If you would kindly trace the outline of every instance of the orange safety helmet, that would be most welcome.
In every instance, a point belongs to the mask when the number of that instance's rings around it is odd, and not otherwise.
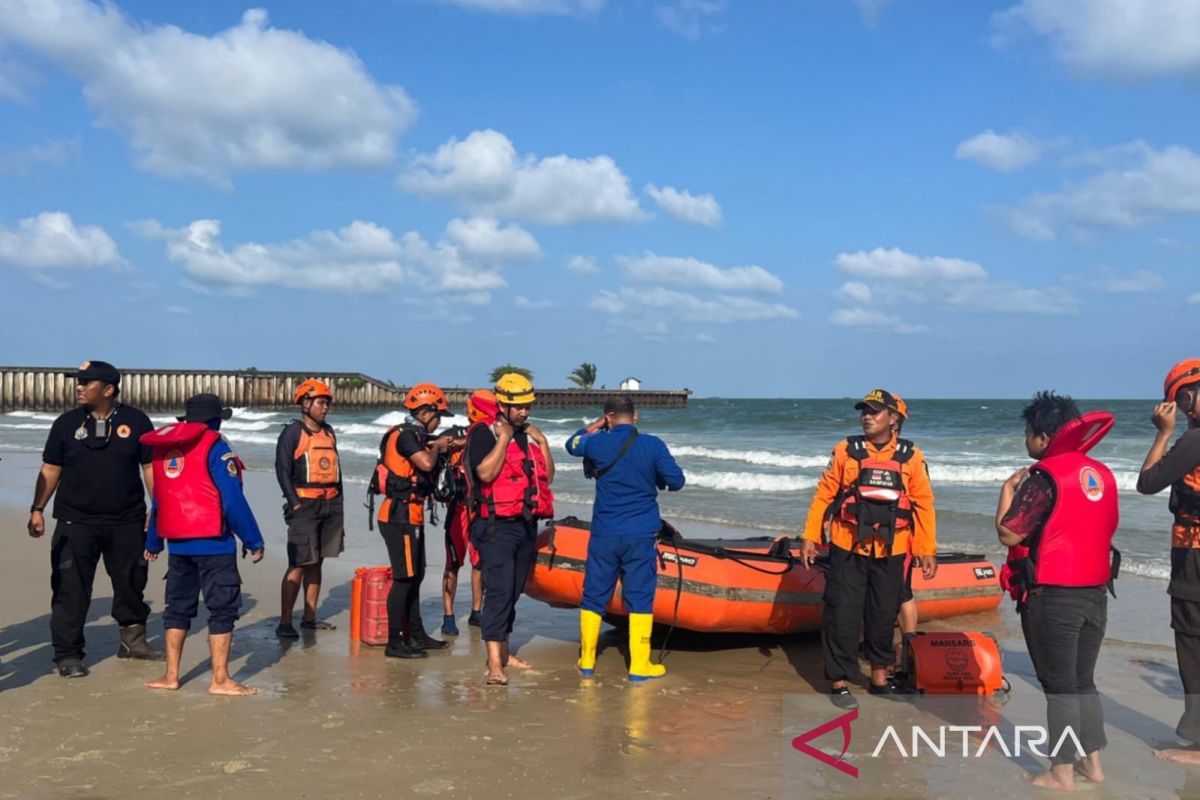
[[[1200,383],[1200,359],[1186,359],[1174,365],[1169,371],[1164,381],[1164,402],[1174,402],[1180,389],[1193,383]]]
[[[471,393],[466,402],[466,413],[471,423],[493,421],[498,411],[498,405],[494,393],[484,388]]]
[[[298,385],[294,394],[294,403],[299,404],[306,398],[326,397],[332,400],[333,394],[329,385],[319,379],[313,378],[305,380]]]
[[[893,398],[895,402],[895,410],[905,421],[909,417],[907,404],[905,400],[900,396],[898,394],[892,393]]]
[[[445,395],[439,387],[431,383],[421,383],[413,386],[405,397],[404,406],[411,411],[416,411],[421,408],[429,406],[434,407],[438,412],[449,413],[449,407]]]

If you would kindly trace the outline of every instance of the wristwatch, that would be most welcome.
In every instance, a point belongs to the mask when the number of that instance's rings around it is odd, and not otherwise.
[[[30,513],[36,513],[34,512],[40,513],[44,511],[44,506],[39,506],[35,504],[30,507]]]

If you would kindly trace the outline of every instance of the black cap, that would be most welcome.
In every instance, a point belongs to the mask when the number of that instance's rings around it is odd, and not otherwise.
[[[207,422],[213,419],[229,420],[232,415],[232,408],[222,407],[220,399],[216,394],[208,393],[201,393],[189,398],[186,403],[185,415],[176,418],[181,422]]]
[[[115,386],[119,386],[121,377],[120,373],[111,363],[93,360],[84,362],[77,371],[64,373],[68,377],[74,378],[78,382],[89,382],[93,380],[99,380]]]
[[[855,410],[869,409],[875,411],[890,410],[906,416],[905,411],[896,397],[891,393],[882,389],[873,389],[865,395],[863,399],[854,405]]]

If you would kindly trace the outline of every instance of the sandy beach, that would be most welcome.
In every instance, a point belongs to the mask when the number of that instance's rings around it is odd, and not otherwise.
[[[514,673],[507,689],[482,686],[484,653],[477,629],[465,627],[465,580],[458,599],[461,634],[447,651],[413,663],[385,659],[380,649],[348,646],[348,579],[373,551],[363,508],[348,501],[348,552],[327,564],[321,614],[340,628],[284,644],[273,637],[285,536],[270,475],[250,473],[247,487],[268,543],[267,559],[258,566],[242,561],[245,607],[235,635],[231,669],[261,692],[251,699],[214,698],[207,695],[207,656],[202,617],[195,624],[184,655],[185,684],[175,693],[149,691],[141,684],[162,666],[116,660],[117,628],[108,615],[111,590],[100,573],[87,629],[89,678],[67,681],[53,674],[48,639],[48,538],[33,541],[25,534],[23,506],[38,462],[36,454],[6,453],[0,467],[0,523],[7,532],[0,626],[0,798],[114,798],[170,795],[179,798],[454,796],[516,798],[551,794],[556,797],[806,797],[956,797],[1035,796],[1019,779],[1023,770],[1044,767],[1044,760],[996,756],[968,759],[869,758],[868,730],[928,710],[865,697],[849,758],[862,768],[854,781],[792,749],[791,738],[841,714],[824,698],[818,638],[672,636],[667,679],[633,687],[625,681],[621,632],[605,627],[596,680],[581,681],[576,671],[577,614],[523,599],[513,644],[536,668]],[[1105,754],[1109,782],[1085,789],[1088,797],[1200,798],[1200,770],[1158,763],[1150,747],[1171,745],[1182,692],[1175,670],[1163,582],[1128,577],[1120,580],[1097,678],[1105,699],[1110,745]],[[1030,725],[1043,721],[1044,707],[1013,613],[1006,603],[998,612],[930,624],[928,628],[991,631],[1000,642],[1013,692],[1003,716]],[[441,546],[436,540],[422,602],[427,628],[440,619]],[[151,565],[151,634],[159,640],[165,564]],[[820,746],[837,754],[836,734]]]

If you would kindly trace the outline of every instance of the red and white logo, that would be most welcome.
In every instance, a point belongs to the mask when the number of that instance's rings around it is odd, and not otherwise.
[[[172,479],[176,478],[182,473],[185,462],[184,454],[179,450],[171,450],[166,456],[163,469],[166,477]]]
[[[1094,502],[1100,500],[1104,495],[1104,487],[1102,479],[1098,471],[1094,468],[1090,466],[1084,466],[1080,472],[1080,479],[1081,487],[1087,499]]]

